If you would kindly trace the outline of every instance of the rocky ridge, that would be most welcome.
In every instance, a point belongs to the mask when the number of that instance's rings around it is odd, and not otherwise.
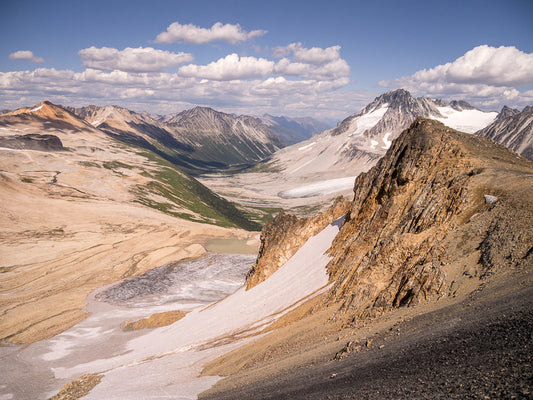
[[[71,110],[76,114],[115,139],[144,148],[156,153],[193,174],[197,174],[227,168],[235,164],[253,164],[267,157],[285,144],[258,119],[247,116],[238,117],[203,107],[197,107],[159,119],[146,113],[139,113],[117,106],[106,106],[102,107],[92,105]]]
[[[492,124],[476,132],[476,134],[493,140],[504,145],[510,149],[515,151],[528,159],[533,160],[533,106],[525,107],[522,112],[504,106],[497,118]]]
[[[258,119],[250,116],[236,116],[224,113],[205,107],[196,107],[166,118],[165,123],[172,129],[173,133],[195,148],[195,153],[191,156],[202,160],[219,162],[227,165],[257,162],[269,156],[278,149],[284,147],[284,143]]]
[[[529,227],[533,219],[532,204],[514,204],[513,191],[531,191],[531,173],[533,165],[504,148],[484,139],[455,131],[436,121],[417,119],[393,144],[385,157],[370,171],[359,176],[355,181],[354,199],[344,224],[329,251],[333,258],[327,268],[333,285],[328,301],[337,303],[355,319],[367,315],[375,315],[392,308],[415,304],[434,295],[447,296],[453,285],[452,276],[468,274],[479,278],[498,269],[531,265],[533,236]],[[505,183],[493,177],[507,174],[520,179],[521,183],[504,187]],[[463,269],[472,253],[479,257],[472,270]],[[529,197],[521,193],[515,198],[521,201]]]
[[[415,304],[434,295],[447,296],[457,289],[460,280],[452,277],[468,275],[477,279],[499,268],[531,265],[533,236],[529,227],[533,220],[533,211],[530,203],[521,204],[533,189],[532,177],[533,165],[502,146],[481,137],[455,131],[436,121],[418,118],[393,144],[385,156],[369,172],[359,175],[354,186],[355,195],[341,229],[329,251],[332,259],[328,266],[332,287],[326,304],[335,304],[355,321],[365,316],[373,316],[393,308]],[[319,231],[315,218],[300,219],[281,213],[263,229],[260,256],[248,276],[249,288],[268,276],[293,254],[311,233]],[[346,207],[338,201],[326,215],[335,209],[342,215]],[[307,233],[299,238],[300,231]],[[321,215],[318,220],[326,222]]]
[[[270,221],[264,226],[261,235],[261,243],[257,260],[248,273],[246,278],[247,290],[264,281],[288,261],[307,240],[321,231],[329,224],[347,213],[350,202],[339,196],[327,211],[312,217],[306,218],[299,218],[293,215],[280,212]]]

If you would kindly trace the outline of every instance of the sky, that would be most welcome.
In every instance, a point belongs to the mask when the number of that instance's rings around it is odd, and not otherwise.
[[[505,105],[521,109],[533,101],[533,0],[434,1],[392,0],[264,1],[140,0],[35,1],[5,1],[0,8],[0,110],[33,105],[46,99],[58,104],[76,106],[114,104],[134,110],[162,114],[174,113],[199,105],[237,114],[261,115],[266,113],[296,117],[308,116],[336,121],[356,112],[382,93],[399,88],[407,89],[414,95],[450,100],[465,100],[484,110],[499,110]]]

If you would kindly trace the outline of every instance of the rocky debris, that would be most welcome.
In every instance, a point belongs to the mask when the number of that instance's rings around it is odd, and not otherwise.
[[[321,231],[332,222],[346,214],[350,203],[342,197],[338,197],[330,208],[325,212],[315,216],[307,218],[299,218],[293,215],[287,214],[281,211],[268,223],[264,227],[261,234],[261,243],[257,260],[248,273],[246,278],[247,286],[247,290],[264,281],[289,260],[308,239]]]
[[[87,395],[95,386],[99,384],[104,375],[86,374],[67,384],[55,395],[49,398],[48,400],[74,400],[79,399]]]
[[[61,141],[57,136],[48,134],[27,134],[25,135],[0,136],[0,147],[2,147],[20,150],[54,151],[64,151],[65,149]]]

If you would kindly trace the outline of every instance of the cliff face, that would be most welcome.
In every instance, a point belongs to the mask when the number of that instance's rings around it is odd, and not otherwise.
[[[301,219],[281,213],[263,229],[259,258],[248,275],[248,289],[264,280],[282,265],[313,235],[339,216],[346,214],[342,228],[328,251],[332,258],[327,267],[332,285],[325,304],[337,307],[347,320],[355,321],[362,317],[377,315],[392,308],[412,305],[430,297],[453,296],[474,290],[485,276],[506,269],[533,265],[533,201],[533,164],[500,145],[479,136],[457,132],[436,121],[419,118],[393,142],[388,152],[369,172],[359,175],[354,186],[354,200],[348,205],[338,200],[326,214],[312,218]]]
[[[531,265],[533,237],[530,228],[533,212],[530,200],[533,186],[531,176],[532,164],[500,146],[482,138],[454,131],[436,121],[417,119],[393,144],[391,148],[373,169],[359,176],[355,182],[355,196],[344,224],[329,251],[333,258],[328,266],[332,288],[328,302],[338,304],[356,318],[367,315],[375,315],[392,308],[413,304],[436,294],[443,296],[451,293],[452,286],[460,281],[453,282],[449,277],[471,275],[480,277],[501,267]]]
[[[261,243],[258,258],[248,273],[246,280],[248,290],[265,280],[290,259],[307,240],[321,231],[329,224],[347,213],[349,208],[350,202],[339,196],[330,208],[325,212],[316,216],[305,218],[301,218],[282,212],[278,213],[271,221],[264,226],[261,235]]]

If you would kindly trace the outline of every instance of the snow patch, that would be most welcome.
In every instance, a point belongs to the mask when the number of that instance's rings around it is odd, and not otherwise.
[[[466,110],[458,111],[449,106],[445,107],[437,107],[438,111],[445,117],[441,118],[433,118],[454,129],[468,133],[473,133],[487,126],[494,121],[498,114],[497,112],[485,112],[478,110]]]
[[[485,194],[484,195],[484,196],[486,204],[491,204],[497,201],[499,199],[496,197],[491,195]]]
[[[316,142],[313,142],[309,144],[298,148],[299,151],[302,151],[307,149],[310,148],[316,144]]]
[[[353,187],[356,176],[352,176],[350,177],[340,178],[317,182],[312,184],[280,192],[278,195],[283,198],[297,198],[310,197],[338,192],[344,190],[350,189]]]
[[[389,138],[391,135],[391,133],[389,132],[387,133],[386,133],[383,139],[384,146],[381,147],[384,149],[389,149],[392,143],[393,142],[389,140]]]
[[[375,149],[375,148],[379,143],[375,140],[371,140],[371,149]]]
[[[344,217],[342,217],[308,240],[293,257],[265,281],[249,290],[243,287],[224,299],[205,308],[192,311],[186,317],[167,327],[157,328],[131,340],[119,351],[107,358],[80,360],[78,365],[69,368],[62,367],[52,368],[57,378],[72,379],[88,372],[106,371],[101,383],[87,395],[87,399],[159,398],[166,397],[192,399],[217,381],[219,377],[199,377],[202,365],[251,339],[238,339],[271,323],[303,300],[328,288],[329,279],[326,267],[331,257],[325,254],[338,233]],[[227,346],[216,346],[231,338],[236,340]],[[90,351],[86,347],[85,354]]]
[[[348,136],[358,135],[363,134],[367,130],[373,128],[381,119],[388,110],[388,104],[384,104],[381,108],[374,110],[367,114],[357,117],[356,122],[356,129]]]
[[[31,112],[35,112],[40,110],[45,105],[40,105],[42,106],[32,108],[30,111]]]

